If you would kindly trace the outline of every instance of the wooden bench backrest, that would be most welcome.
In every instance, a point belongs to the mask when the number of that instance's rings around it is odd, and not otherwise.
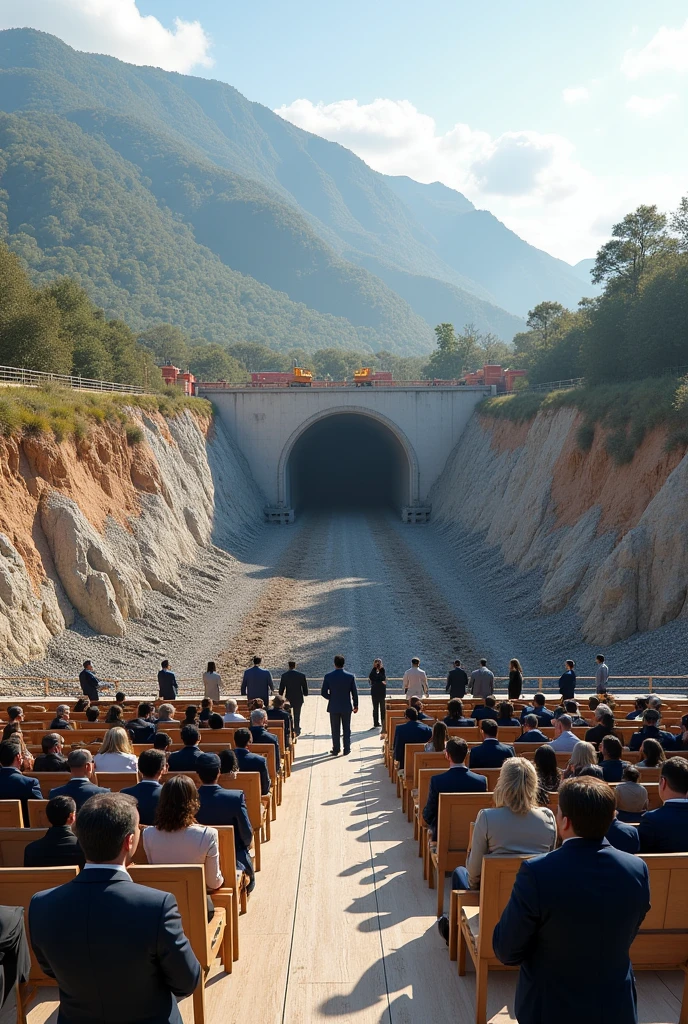
[[[129,788],[137,784],[140,779],[139,772],[98,772],[96,785],[110,789],[111,792],[119,792],[125,788]]]
[[[18,828],[0,828],[0,867],[24,867],[24,851],[27,844],[42,838],[46,833],[46,828]]]
[[[48,802],[47,798],[42,800],[32,800],[28,802],[29,814],[29,827],[33,829],[36,828],[42,828],[46,829],[50,827],[50,823],[47,818],[46,809]]]
[[[31,899],[36,893],[59,886],[72,880],[79,872],[75,865],[65,867],[35,868],[14,867],[0,868],[0,905],[22,906],[24,910],[24,920],[29,941],[30,941],[29,931],[28,910]],[[53,980],[46,977],[36,961],[31,949],[31,963],[30,980],[43,984],[54,984]]]
[[[430,768],[421,768],[418,774],[418,804],[421,816],[427,802],[429,793],[430,779],[434,776],[443,774],[445,770],[443,767],[434,767]]]
[[[230,774],[221,774],[218,779],[218,784],[227,789],[243,791],[247,808],[248,816],[254,831],[260,830],[262,819],[262,810],[260,776],[260,772],[239,772],[235,779]],[[202,783],[196,772],[174,771],[168,773],[165,779],[180,775],[187,775],[198,787]]]
[[[439,879],[441,880],[443,870],[450,870],[464,863],[469,840],[469,824],[475,820],[479,810],[492,806],[492,793],[443,793],[439,794],[437,833],[437,850],[439,869]]]
[[[448,767],[448,762],[442,752],[426,752],[422,743],[406,744],[405,751],[406,778],[412,783],[410,788],[417,789],[419,782],[419,772],[424,769],[431,768]]]
[[[208,924],[207,917],[206,889],[203,865],[147,865],[132,864],[128,869],[133,882],[171,893],[175,896],[182,920],[183,930],[189,941],[193,951],[205,971],[212,965],[210,947],[210,930],[213,923]]]
[[[280,720],[268,720],[265,726],[267,732],[271,733],[277,737],[279,744],[280,755],[283,757],[285,753],[284,722]],[[231,738],[231,745],[234,746],[233,739],[233,733],[239,728],[247,728],[249,723],[226,723],[222,733],[218,729],[214,736],[220,736],[224,734],[230,734]],[[251,749],[254,749],[253,744]]]
[[[492,946],[493,932],[510,898],[516,876],[523,862],[530,858],[526,856],[497,856],[492,855],[483,857],[480,888],[480,917],[478,945],[478,956],[480,960],[489,960],[497,963]]]
[[[21,828],[23,824],[21,800],[16,799],[2,799],[0,802],[0,828],[12,828],[16,827]]]
[[[270,743],[264,744],[259,744],[253,743],[250,749],[252,753],[258,754],[266,758],[269,776],[273,787],[275,786],[277,778],[275,750],[274,744]]]
[[[631,946],[630,955],[634,967],[639,968],[649,966],[657,970],[675,968],[683,969],[688,962],[688,853],[646,854],[641,857],[647,863],[650,875],[651,907],[642,924],[638,935]]]

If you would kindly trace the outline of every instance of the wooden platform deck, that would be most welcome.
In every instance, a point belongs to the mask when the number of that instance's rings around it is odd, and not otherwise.
[[[422,1024],[429,1023],[474,1024],[474,975],[459,978],[435,926],[435,894],[426,887],[409,826],[381,761],[379,731],[368,731],[372,721],[369,701],[363,698],[360,713],[352,719],[355,730],[351,756],[330,758],[329,720],[319,695],[307,698],[297,759],[272,831],[272,841],[263,847],[263,865],[246,917],[241,919],[241,956],[231,977],[218,972],[207,988],[208,1024],[253,1020],[261,1024],[306,1024],[329,1021],[344,1024]],[[676,973],[638,975],[640,1024],[676,1024],[683,979]],[[516,973],[490,974],[488,1019],[503,1024],[512,1020]],[[45,988],[28,1016],[28,1024],[52,1024],[56,1019],[54,993]],[[191,1000],[181,1005],[185,1024],[192,1022]]]

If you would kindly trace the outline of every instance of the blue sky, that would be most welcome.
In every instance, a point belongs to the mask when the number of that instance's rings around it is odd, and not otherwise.
[[[223,80],[302,126],[350,147],[376,168],[388,173],[407,173],[423,181],[440,180],[465,192],[477,205],[491,210],[528,240],[571,262],[594,253],[615,220],[643,200],[670,209],[688,189],[688,145],[685,128],[688,69],[688,6],[673,0],[652,6],[635,0],[579,0],[578,5],[494,0],[488,4],[428,0],[422,5],[401,0],[372,3],[272,2],[250,5],[210,0],[3,0],[0,27],[25,23],[57,33],[73,46]]]

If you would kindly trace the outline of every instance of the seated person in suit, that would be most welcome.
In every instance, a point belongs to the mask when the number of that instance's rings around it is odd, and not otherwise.
[[[232,698],[228,698],[225,703],[225,710],[224,721],[228,723],[235,722],[246,721],[245,717],[237,712],[238,702]]]
[[[567,714],[563,714],[558,718],[554,719],[554,739],[550,741],[553,749],[557,752],[570,753],[580,741],[578,737],[572,732],[572,720]]]
[[[94,771],[93,757],[87,748],[71,750],[67,760],[71,777],[65,785],[51,789],[49,795],[50,799],[57,796],[70,796],[76,803],[77,813],[90,797],[99,794],[110,793],[109,789],[98,786],[92,783],[90,779]]]
[[[602,1005],[614,1008],[609,1017],[616,1024],[636,1024],[638,1017],[633,972],[628,952],[650,905],[648,866],[641,860],[614,848],[604,839],[614,818],[614,795],[609,784],[594,778],[577,778],[565,782],[560,790],[556,825],[563,844],[551,853],[522,862],[509,901],[493,934],[494,953],[504,965],[521,967],[515,999],[515,1016],[521,1024],[578,1024],[608,1019]],[[605,964],[603,977],[590,974],[590,907],[599,902],[601,893],[610,907],[614,906],[614,927],[595,944]],[[566,899],[563,895],[574,880],[576,899]],[[570,985],[571,977],[587,979],[585,984]]]
[[[207,723],[213,711],[213,700],[209,697],[203,697],[201,704],[201,710],[199,714],[199,724],[205,722]]]
[[[98,705],[92,705],[87,708],[85,712],[85,716],[86,720],[89,724],[95,725],[99,721],[100,715],[100,709]]]
[[[223,717],[218,713],[213,712],[209,717],[205,723],[208,728],[215,731],[224,729],[224,725],[225,725]]]
[[[192,724],[187,724],[180,730],[180,737],[183,744],[183,748],[170,754],[168,760],[168,767],[170,771],[196,771],[196,763],[202,752],[199,747],[200,733],[198,727]]]
[[[62,735],[56,732],[51,732],[46,734],[42,737],[41,744],[42,753],[36,758],[33,771],[37,772],[42,772],[69,771],[67,760],[62,753],[64,741]]]
[[[423,704],[419,696],[412,696],[409,701],[409,705],[417,710],[418,717],[418,721],[430,723],[431,719],[423,710]]]
[[[23,760],[21,746],[14,739],[0,741],[0,799],[17,799],[21,801],[23,819],[26,827],[29,823],[28,800],[43,799],[39,783],[35,778],[23,776],[22,769]]]
[[[548,807],[538,806],[538,776],[532,763],[525,758],[515,757],[504,762],[494,792],[494,807],[478,811],[473,832],[472,844],[465,866],[454,870],[451,888],[479,890],[483,858],[493,853],[501,856],[545,853],[556,848],[557,832],[554,814]]]
[[[250,730],[252,737],[254,743],[272,743],[275,747],[276,770],[279,775],[280,769],[280,750],[278,737],[268,731],[266,725],[268,720],[267,715],[265,710],[261,708],[256,708],[251,712],[250,721]]]
[[[688,760],[680,756],[673,756],[666,760],[662,766],[659,784],[659,793],[663,806],[658,809],[645,812],[638,826],[641,853],[688,853]]]
[[[521,723],[519,720],[514,717],[514,705],[509,701],[504,701],[500,703],[498,711],[497,723],[498,727],[519,727]]]
[[[585,741],[591,743],[596,748],[605,736],[611,734],[615,735],[614,730],[615,723],[613,714],[607,705],[599,704],[595,711],[595,725],[586,731],[585,737]]]
[[[260,773],[261,787],[261,795],[266,797],[270,792],[271,783],[266,758],[261,755],[251,752],[252,736],[251,731],[247,728],[239,728],[234,733],[234,758],[239,766],[239,771],[256,771]],[[222,751],[220,755],[222,773],[233,771],[233,761],[226,757],[232,751]]]
[[[496,698],[490,694],[483,697],[483,703],[474,705],[471,715],[477,724],[484,719],[496,720],[497,716],[496,703]]]
[[[585,719],[581,717],[577,700],[567,700],[564,705],[566,713],[571,717],[573,727],[587,727],[589,723]]]
[[[639,838],[637,828],[631,824],[622,822],[618,817],[617,811],[605,838],[615,848],[630,854],[635,854],[639,852],[640,846]]]
[[[471,749],[469,767],[473,769],[501,767],[506,759],[515,757],[513,746],[500,743],[497,738],[498,732],[496,721],[489,719],[484,719],[479,722],[482,735],[482,742]]]
[[[526,742],[531,743],[535,742],[542,743],[548,743],[550,742],[547,736],[541,732],[538,726],[538,718],[533,714],[529,714],[522,719],[523,732],[516,738],[515,742]]]
[[[611,735],[607,735],[602,741],[600,745],[600,749],[602,756],[601,768],[604,779],[608,782],[620,782],[622,778],[624,769],[628,766],[626,762],[621,759],[623,751],[623,746],[618,737]]]
[[[630,751],[638,751],[646,739],[651,738],[656,739],[661,745],[665,751],[675,749],[675,739],[670,733],[659,728],[660,718],[660,713],[655,709],[649,707],[643,716],[643,727],[637,732],[632,735],[629,744]]]
[[[197,771],[202,783],[198,790],[200,805],[196,815],[196,821],[203,825],[231,825],[234,829],[235,848],[237,865],[246,872],[249,878],[248,893],[252,892],[255,886],[255,873],[249,850],[253,839],[253,831],[248,815],[243,791],[225,789],[218,784],[221,766],[220,757],[213,753],[206,753],[198,760]]]
[[[126,723],[126,727],[133,744],[145,744],[152,743],[156,733],[155,722],[153,718],[153,714],[154,706],[149,702],[143,702],[138,705],[137,713],[137,717]]]
[[[200,806],[197,787],[187,775],[169,778],[163,787],[159,802],[154,826],[148,826],[143,830],[142,839],[147,859],[149,864],[203,864],[205,868],[205,879],[208,892],[221,888],[224,882],[219,863],[218,835],[216,829],[198,824],[195,819]],[[208,895],[208,920],[212,920],[213,910],[212,901]]]
[[[464,717],[462,700],[458,698],[452,698],[448,703],[448,714],[443,720],[448,728],[458,728],[473,727],[477,724],[474,719]]]
[[[162,732],[157,732],[153,741],[153,748],[165,752],[174,744],[172,738],[168,733]]]
[[[661,768],[666,758],[666,754],[660,742],[654,738],[648,737],[642,743],[640,750],[642,757],[637,763],[637,767],[642,768]]]
[[[638,721],[642,720],[645,711],[648,707],[648,698],[643,696],[635,699],[635,709],[626,716],[626,721]]]
[[[552,725],[553,717],[553,712],[546,708],[546,697],[544,693],[539,692],[534,695],[532,706],[527,706],[523,708],[520,718],[523,723],[527,715],[534,714],[537,718],[539,727],[547,727]]]
[[[464,763],[468,752],[468,745],[464,739],[449,738],[444,752],[450,767],[448,771],[431,777],[427,802],[423,812],[423,817],[429,828],[431,840],[435,840],[439,799],[440,792],[487,792],[487,778],[474,773],[468,769]]]
[[[142,751],[138,759],[138,770],[142,779],[136,784],[121,791],[126,795],[132,796],[137,801],[140,823],[146,825],[153,825],[162,789],[161,779],[167,771],[167,763],[164,751],[153,749]]]
[[[272,700],[272,707],[267,710],[267,718],[278,721],[282,721],[284,724],[285,748],[291,748],[291,716],[284,708],[286,702],[283,696],[275,695]]]
[[[639,782],[641,775],[636,765],[626,765],[622,777],[622,781],[615,788],[617,815],[620,821],[633,823],[638,822],[649,806],[649,797],[647,789]]]
[[[43,838],[27,844],[24,851],[24,867],[46,867],[76,865],[83,867],[85,858],[72,829],[76,819],[76,804],[72,798],[64,796],[57,796],[48,801],[45,810],[50,825]]]
[[[75,728],[73,723],[70,720],[70,710],[69,706],[65,704],[60,704],[56,710],[56,716],[51,723],[50,730],[53,731],[58,729],[65,730],[72,730]]]
[[[404,771],[405,749],[407,743],[426,743],[432,737],[432,731],[429,726],[419,722],[416,709],[410,706],[405,709],[406,722],[396,726],[394,740],[394,760],[398,763],[400,772]]]
[[[16,1007],[17,999],[10,1000],[10,996],[15,993],[17,985],[28,981],[31,969],[31,957],[26,934],[24,909],[20,906],[1,906],[0,911],[0,1020],[9,1022],[15,1020],[26,1019],[20,1008]]]

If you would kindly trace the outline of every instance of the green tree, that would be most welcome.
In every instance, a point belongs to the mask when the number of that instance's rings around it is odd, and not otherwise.
[[[526,321],[528,326],[535,336],[534,340],[536,347],[548,348],[551,344],[561,326],[562,319],[567,311],[563,305],[557,302],[549,301],[543,301],[530,310]]]
[[[235,383],[244,381],[248,378],[248,374],[244,366],[228,353],[226,349],[215,343],[207,344],[193,345],[190,350],[189,366],[191,371],[201,381],[214,381],[223,380]]]
[[[288,357],[265,346],[254,342],[241,342],[228,346],[228,353],[240,363],[249,373],[256,372],[283,372],[289,370],[292,365]]]
[[[667,216],[659,212],[656,205],[641,205],[632,213],[627,214],[621,221],[613,226],[611,239],[599,249],[592,272],[592,280],[596,283],[614,281],[621,281],[635,294],[649,260],[674,248],[675,244],[667,233]]]
[[[339,381],[352,378],[355,371],[361,367],[371,365],[371,355],[350,350],[333,348],[324,348],[313,353],[312,360],[316,375],[320,378],[329,378]]]
[[[688,196],[684,196],[681,200],[677,209],[671,216],[670,225],[671,229],[678,235],[678,249],[682,252],[688,252]]]
[[[508,344],[491,332],[480,334],[480,339],[477,348],[477,355],[481,365],[488,364],[496,364],[507,366],[513,364],[514,350],[513,346]]]
[[[189,340],[186,334],[177,326],[163,323],[150,328],[139,334],[137,339],[139,343],[151,351],[160,365],[167,363],[178,366],[183,370],[187,369],[189,361]]]

